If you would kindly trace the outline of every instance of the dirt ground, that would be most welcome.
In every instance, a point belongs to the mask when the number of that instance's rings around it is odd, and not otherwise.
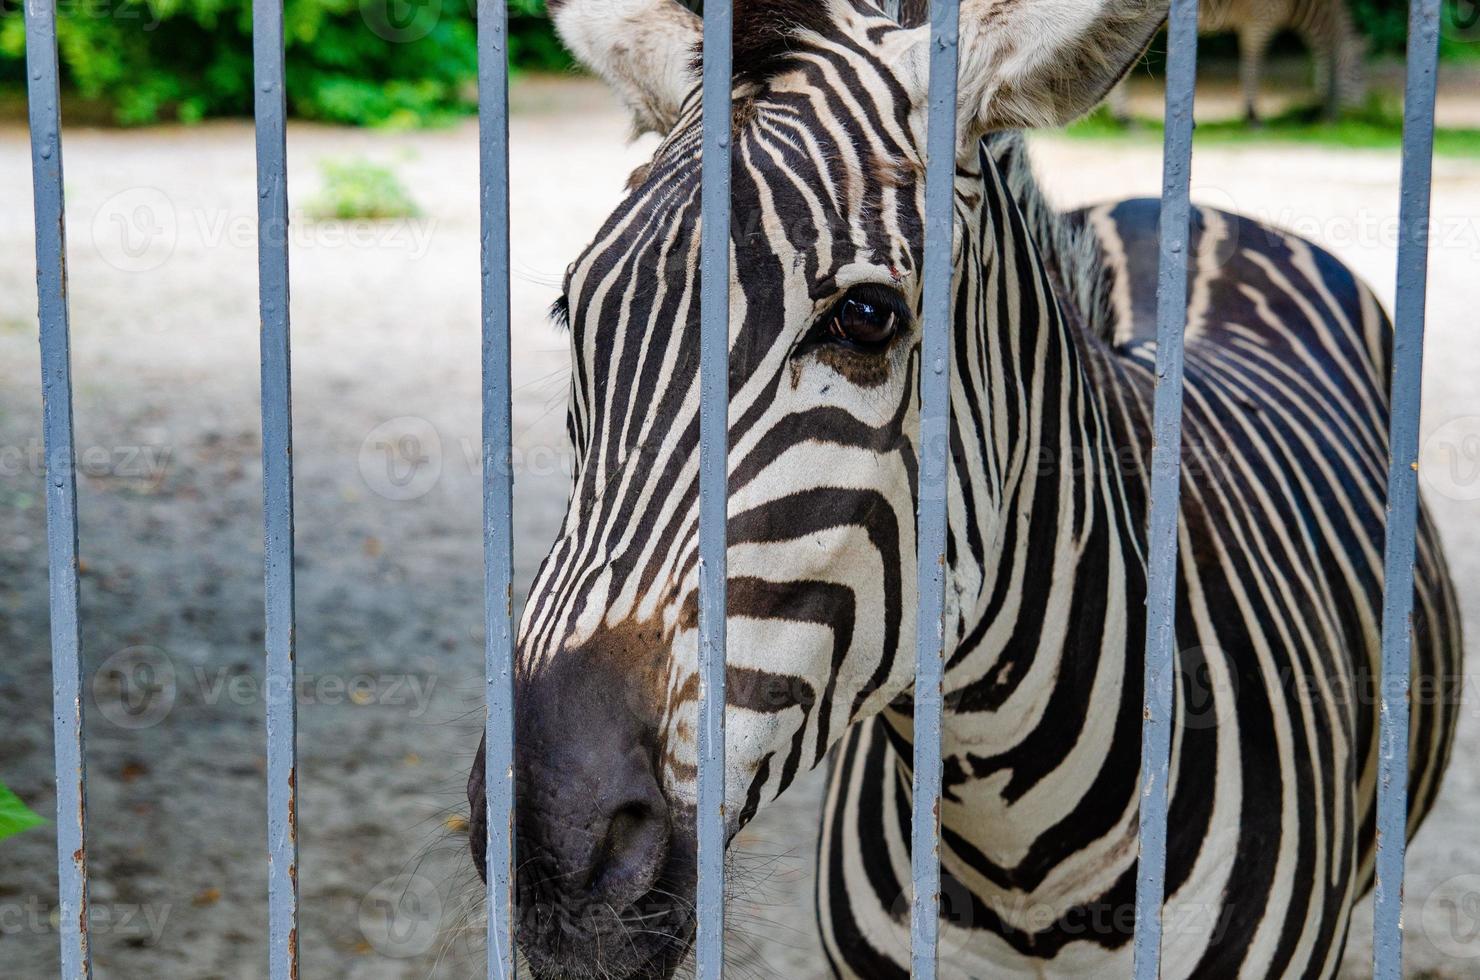
[[[261,657],[261,550],[253,140],[247,123],[129,131],[69,130],[65,144],[80,506],[94,952],[98,977],[254,977],[265,975],[264,747]],[[465,850],[463,785],[481,723],[482,620],[479,491],[477,136],[471,123],[444,131],[397,134],[296,126],[290,130],[291,194],[296,211],[318,190],[318,161],[359,155],[395,167],[422,208],[421,218],[369,225],[294,223],[292,284],[299,592],[302,967],[305,978],[413,978],[482,976],[482,901]],[[518,581],[527,583],[565,506],[565,341],[543,318],[565,266],[605,215],[651,144],[627,142],[627,120],[591,82],[542,80],[516,86],[512,141]],[[43,487],[28,149],[23,128],[2,124],[0,140],[0,778],[43,814],[53,807]],[[1480,300],[1480,162],[1440,159],[1435,165],[1423,473],[1460,587],[1470,636],[1480,636],[1480,401],[1474,311]],[[1333,249],[1392,302],[1398,155],[1284,147],[1199,150],[1193,197],[1294,228]],[[1415,976],[1480,977],[1480,695],[1468,673],[1459,747],[1438,807],[1409,852],[1407,962]],[[809,898],[820,776],[814,773],[756,819],[736,861],[731,968],[736,976],[804,978],[822,975]],[[41,828],[0,843],[0,975],[36,978],[56,975],[54,842]],[[1034,141],[1039,168],[1054,197],[1065,205],[1159,190],[1159,150],[1043,137]],[[1356,915],[1347,972],[1369,974],[1370,900]]]

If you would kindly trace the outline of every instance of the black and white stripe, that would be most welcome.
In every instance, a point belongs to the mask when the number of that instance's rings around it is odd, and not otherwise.
[[[1292,236],[1233,215],[1199,210],[1191,252],[1179,620],[1178,730],[1174,747],[1165,968],[1168,976],[1331,975],[1338,965],[1352,903],[1371,884],[1389,323],[1370,293],[1327,253]],[[1141,556],[1147,500],[1157,202],[1129,201],[1061,219],[1102,244],[1101,281],[1115,313],[1098,331],[1075,320],[1058,282],[1072,274],[1023,217],[1039,208],[1016,141],[999,140],[983,158],[986,206],[977,213],[957,295],[958,320],[977,327],[957,340],[957,468],[966,520],[952,528],[953,575],[960,601],[948,693],[944,874],[946,957],[953,976],[1032,972],[1120,975],[1128,972],[1133,911],[1144,581]],[[907,976],[907,928],[891,898],[908,888],[907,720],[887,714],[850,732],[832,772],[820,859],[819,892],[829,952],[841,974]],[[1446,761],[1457,705],[1458,613],[1431,524],[1420,530],[1414,669],[1440,697],[1413,704],[1411,810],[1415,826],[1432,803]],[[1005,413],[981,410],[999,386],[1011,393]],[[993,356],[1004,335],[1035,357]],[[998,460],[995,447],[1022,449]],[[984,365],[976,384],[967,365]]]
[[[868,355],[817,339],[830,309],[860,290],[918,310],[923,182],[918,33],[862,4],[756,0],[737,9],[730,399],[728,801],[736,829],[806,770],[832,757],[819,857],[818,904],[826,954],[837,975],[876,978],[908,974],[910,639],[914,633],[918,327]],[[941,969],[947,976],[1116,975],[1128,969],[1133,928],[1157,205],[1134,200],[1061,216],[1040,198],[1020,136],[995,130],[991,111],[971,109],[957,171],[955,321],[949,509]],[[1163,975],[1331,976],[1337,969],[1352,907],[1372,877],[1378,651],[1390,323],[1369,290],[1318,246],[1236,215],[1199,209],[1190,250],[1176,692]],[[627,712],[650,719],[661,786],[678,824],[692,817],[696,706],[698,103],[691,90],[653,160],[568,274],[563,302],[574,352],[570,428],[579,461],[569,513],[534,585],[518,638],[520,695],[535,703],[598,670],[620,679]],[[1436,535],[1421,522],[1414,628],[1414,668],[1441,697],[1413,703],[1411,825],[1415,829],[1435,796],[1455,725],[1459,621]],[[1134,54],[1131,44],[1073,99],[1079,111],[1095,101]],[[1020,76],[999,118],[1048,116]],[[655,120],[671,112],[638,77],[629,89]],[[1158,17],[1105,6],[1107,22],[1137,17],[1147,37]],[[1025,15],[1003,0],[978,24]],[[565,888],[549,878],[521,885],[523,895]],[[571,717],[568,738],[600,740]],[[625,69],[590,57],[609,76]]]

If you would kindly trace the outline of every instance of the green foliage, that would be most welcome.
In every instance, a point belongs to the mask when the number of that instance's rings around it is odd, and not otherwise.
[[[1406,0],[1350,0],[1353,17],[1358,28],[1369,41],[1369,53],[1402,57],[1406,52],[1408,7]],[[1444,60],[1480,60],[1480,0],[1441,0],[1440,57]]]
[[[475,0],[284,0],[289,106],[295,116],[343,124],[397,126],[437,124],[474,110],[476,102]],[[59,0],[59,44],[66,90],[124,126],[171,120],[192,122],[211,116],[252,113],[251,0]],[[545,0],[508,0],[511,61],[516,68],[563,69],[570,64],[545,15]],[[1373,55],[1402,57],[1406,44],[1408,0],[1348,0]],[[1442,0],[1440,51],[1444,60],[1480,60],[1480,0]],[[16,89],[24,84],[23,0],[0,0],[0,88]],[[1230,38],[1205,40],[1205,51],[1233,55]],[[1159,73],[1155,56],[1147,63]]]
[[[1367,38],[1370,54],[1378,54],[1402,56],[1406,45],[1407,23],[1407,3],[1390,0],[1351,0],[1352,15],[1359,31]]]
[[[388,219],[417,216],[419,210],[402,183],[390,169],[363,159],[323,160],[320,165],[323,182],[323,192],[309,204],[307,210],[310,217],[321,220]]]
[[[1194,144],[1221,144],[1275,142],[1295,142],[1351,148],[1396,149],[1402,145],[1402,111],[1392,102],[1373,97],[1361,108],[1344,111],[1336,120],[1325,120],[1317,108],[1296,108],[1263,120],[1259,127],[1251,127],[1241,118],[1198,123],[1194,131]],[[1138,119],[1130,123],[1118,122],[1104,106],[1070,126],[1065,132],[1076,138],[1161,142],[1164,131],[1160,120]],[[1435,132],[1434,153],[1441,156],[1480,157],[1480,128],[1438,127]]]
[[[45,824],[45,820],[26,806],[4,783],[0,781],[0,841],[28,829]]]
[[[286,84],[291,112],[300,117],[338,123],[368,125],[432,124],[476,108],[476,25],[472,0],[285,0]],[[82,99],[105,105],[115,122],[127,125],[174,119],[189,123],[210,116],[252,113],[251,0],[59,0],[58,39],[66,89]],[[544,0],[510,0],[510,54],[516,68],[561,68],[569,64],[544,15]],[[0,80],[23,81],[24,35],[21,0],[0,0]]]

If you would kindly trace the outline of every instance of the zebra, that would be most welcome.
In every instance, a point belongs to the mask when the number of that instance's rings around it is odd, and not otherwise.
[[[1366,42],[1356,28],[1345,0],[1200,0],[1198,30],[1203,34],[1236,33],[1239,50],[1239,78],[1245,119],[1252,125],[1260,124],[1257,103],[1263,59],[1269,44],[1282,31],[1291,30],[1299,36],[1313,56],[1316,81],[1322,92],[1326,119],[1334,119],[1342,109],[1360,105],[1366,91],[1364,68]],[[1122,120],[1129,119],[1128,93],[1124,82],[1113,89],[1108,101],[1113,116]]]
[[[1166,0],[965,0],[961,14],[950,441],[948,568],[940,969],[945,977],[1127,975],[1134,921],[1157,202],[1137,199],[1059,214],[1038,190],[1020,129],[1060,125],[1097,104],[1166,18]],[[725,810],[730,838],[807,770],[828,763],[815,899],[826,969],[840,977],[907,977],[916,491],[920,284],[929,31],[905,10],[896,20],[864,0],[740,0],[735,4]],[[1373,877],[1377,673],[1391,324],[1372,292],[1318,245],[1235,214],[1197,207],[1190,239],[1174,721],[1163,976],[1332,976],[1341,958],[1353,906]],[[567,426],[577,462],[566,517],[533,582],[516,636],[515,935],[534,978],[663,978],[682,967],[693,939],[695,871],[699,127],[699,19],[673,0],[562,0],[551,7],[561,38],[662,140],[619,204],[568,270],[552,315],[568,333],[573,367]],[[1411,730],[1410,828],[1432,807],[1451,748],[1461,641],[1457,604],[1434,528],[1420,516],[1413,639],[1415,693]],[[472,860],[485,873],[482,746],[468,781]]]

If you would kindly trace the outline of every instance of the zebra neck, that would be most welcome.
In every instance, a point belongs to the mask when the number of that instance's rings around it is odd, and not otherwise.
[[[1065,260],[1064,241],[1043,249],[1014,187],[1023,183],[984,153],[979,227],[969,227],[958,284],[956,323],[971,325],[957,337],[954,392],[957,446],[953,490],[961,491],[950,528],[952,571],[947,634],[957,639],[948,653],[944,824],[955,840],[1004,877],[1045,874],[1062,856],[1042,849],[1042,834],[1065,815],[1064,800],[1083,800],[1110,766],[1133,787],[1139,756],[1110,757],[1135,746],[1140,714],[1140,661],[1130,651],[1143,630],[1144,575],[1135,530],[1139,525],[1116,444],[1127,442],[1108,425],[1107,391],[1120,374],[1065,277],[1091,274]],[[1124,807],[1133,839],[1134,791],[1101,802]]]

